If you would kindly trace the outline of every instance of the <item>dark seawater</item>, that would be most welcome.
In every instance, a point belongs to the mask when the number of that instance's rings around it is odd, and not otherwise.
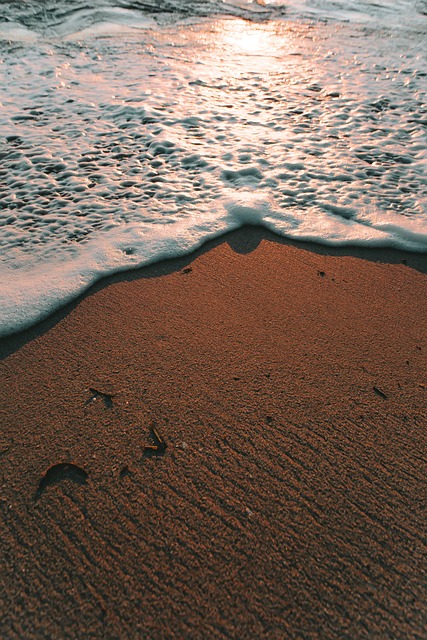
[[[269,19],[273,15],[279,15],[285,10],[279,5],[269,7],[261,2],[223,2],[219,0],[149,0],[128,2],[128,0],[93,0],[89,3],[76,0],[67,1],[61,0],[31,0],[27,2],[16,1],[0,3],[0,21],[17,23],[29,29],[38,31],[42,29],[54,31],[58,26],[62,28],[64,24],[79,21],[81,27],[86,27],[116,16],[121,12],[123,17],[127,12],[133,16],[154,17],[161,25],[192,17],[207,17],[215,15],[240,17],[256,21]]]
[[[16,24],[37,32],[47,31],[53,33],[57,30],[62,34],[66,25],[78,25],[83,28],[111,19],[128,19],[154,18],[158,24],[169,24],[186,19],[219,16],[228,16],[237,17],[256,22],[274,19],[289,13],[293,16],[297,14],[305,17],[354,19],[358,17],[386,19],[392,16],[427,16],[427,0],[259,0],[111,0],[94,0],[87,2],[76,0],[0,0],[0,23]]]

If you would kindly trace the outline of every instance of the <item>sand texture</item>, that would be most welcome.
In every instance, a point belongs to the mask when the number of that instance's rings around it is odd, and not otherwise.
[[[426,256],[380,251],[334,250],[281,240],[261,229],[248,227],[226,236],[185,259],[167,262],[102,282],[75,303],[27,333],[1,341],[0,532],[2,561],[0,571],[1,606],[0,637],[7,639],[57,638],[238,639],[325,638],[410,639],[427,637],[426,566],[427,285]]]

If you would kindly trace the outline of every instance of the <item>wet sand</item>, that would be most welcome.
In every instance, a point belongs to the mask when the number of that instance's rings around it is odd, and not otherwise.
[[[244,228],[217,241],[185,259],[167,262],[101,282],[78,301],[27,333],[1,341],[1,462],[0,533],[3,560],[0,571],[2,609],[1,638],[236,638],[425,638],[427,633],[425,492],[426,488],[427,256],[389,251],[336,250],[284,241],[258,228]]]

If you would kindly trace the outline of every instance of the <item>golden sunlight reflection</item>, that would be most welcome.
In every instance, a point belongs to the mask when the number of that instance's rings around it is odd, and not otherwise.
[[[224,30],[222,40],[226,48],[231,47],[238,52],[249,55],[264,55],[269,56],[274,55],[275,51],[283,45],[283,41],[278,42],[274,32],[270,26],[253,24],[242,21],[234,21],[230,24],[224,23]]]
[[[294,35],[291,30],[283,28],[283,25],[277,25],[269,23],[257,24],[236,20],[231,21],[223,20],[217,23],[213,33],[211,53],[215,56],[216,64],[222,62],[224,70],[232,74],[239,73],[243,68],[262,73],[277,70],[283,67],[284,59],[294,45]]]

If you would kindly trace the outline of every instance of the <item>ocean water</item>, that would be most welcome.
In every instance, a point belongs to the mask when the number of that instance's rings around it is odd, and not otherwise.
[[[245,0],[149,0],[33,1],[0,3],[0,335],[10,335],[39,321],[107,274],[190,252],[211,238],[247,223],[263,225],[283,236],[332,245],[387,246],[427,253],[427,165],[426,161],[427,91],[427,2],[423,0],[281,0],[252,2]]]

